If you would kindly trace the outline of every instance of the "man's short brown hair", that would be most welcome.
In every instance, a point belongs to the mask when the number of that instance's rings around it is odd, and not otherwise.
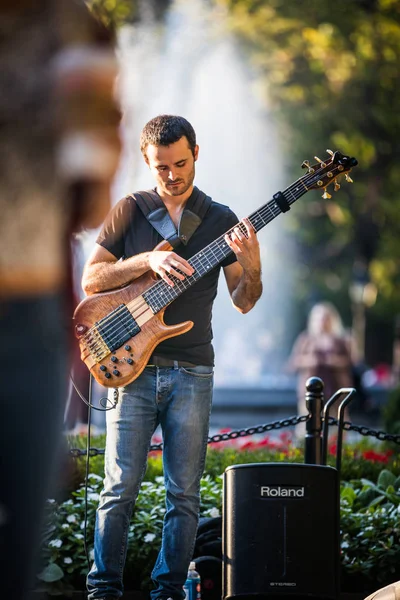
[[[146,156],[146,149],[149,144],[156,146],[168,146],[176,142],[184,136],[186,136],[193,155],[196,144],[196,134],[191,124],[183,117],[171,115],[159,115],[148,122],[143,128],[140,139],[140,148],[143,155]]]

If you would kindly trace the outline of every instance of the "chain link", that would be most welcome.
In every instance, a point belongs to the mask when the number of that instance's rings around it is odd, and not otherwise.
[[[266,424],[251,427],[244,429],[232,431],[208,437],[208,444],[221,442],[257,434],[261,434],[268,431],[277,430],[291,426],[294,426],[300,423],[308,421],[311,415],[304,415],[302,416],[295,416],[278,421],[271,422]],[[75,458],[86,455],[86,449],[81,449],[73,448],[69,450],[69,454]],[[90,456],[104,455],[104,449],[90,448],[89,455]],[[162,450],[163,443],[150,445],[150,451],[155,451]]]
[[[86,449],[71,448],[68,453],[71,457],[77,458],[81,456],[86,456],[87,452]],[[93,457],[94,456],[100,455],[104,455],[105,451],[105,449],[91,448],[89,450],[89,456]]]
[[[287,427],[294,426],[300,423],[306,422],[310,419],[310,415],[303,415],[290,417],[285,419],[243,429],[217,434],[208,438],[208,444],[223,442],[247,436],[265,433],[266,432],[279,430]],[[380,441],[386,441],[393,442],[400,445],[400,434],[390,434],[380,430],[374,430],[364,426],[355,425],[348,421],[344,421],[343,428],[346,431],[354,431],[363,436],[369,436],[374,437]],[[86,455],[86,449],[81,449],[73,448],[69,450],[69,455],[75,458]],[[105,449],[90,448],[89,452],[89,456],[104,455]],[[150,445],[150,451],[158,451],[163,449],[163,443]],[[328,417],[329,426],[338,426],[339,420],[332,417]]]
[[[352,423],[348,421],[343,421],[343,429],[346,431],[353,431],[358,433],[363,436],[367,436],[374,437],[380,441],[386,441],[393,442],[400,445],[400,434],[390,434],[385,432],[381,430],[375,430],[370,428],[366,426],[359,426]],[[339,423],[338,419],[332,418],[334,417],[329,417],[329,426],[338,426]]]
[[[296,416],[266,424],[250,427],[246,429],[237,430],[212,436],[208,438],[208,443],[215,443],[252,435],[259,434],[273,430],[277,430],[291,426],[294,426],[302,422],[306,422],[310,417],[309,415],[305,415],[301,416]]]

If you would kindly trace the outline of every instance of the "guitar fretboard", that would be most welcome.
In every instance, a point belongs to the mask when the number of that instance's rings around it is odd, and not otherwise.
[[[213,269],[233,252],[225,241],[224,237],[232,232],[235,227],[239,227],[242,233],[246,235],[245,225],[241,222],[212,242],[201,251],[188,260],[189,264],[194,268],[194,273],[181,281],[170,275],[175,284],[173,288],[163,280],[157,282],[143,294],[144,299],[155,314],[173,301],[201,278]],[[252,214],[248,218],[255,231],[259,231],[279,215],[282,211],[273,198]],[[290,205],[307,192],[308,188],[304,181],[308,176],[304,175],[282,193],[286,203]]]

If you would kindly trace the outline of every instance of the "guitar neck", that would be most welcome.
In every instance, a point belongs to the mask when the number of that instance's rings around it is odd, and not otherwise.
[[[219,264],[233,252],[226,243],[224,237],[233,231],[234,227],[239,226],[242,232],[246,233],[245,225],[241,222],[212,242],[201,251],[188,260],[189,264],[194,268],[194,273],[181,281],[173,277],[175,285],[171,287],[163,279],[157,282],[142,295],[154,313],[158,312],[168,305],[195,283]],[[248,218],[255,231],[259,231],[283,212],[275,197],[254,212]],[[281,196],[287,208],[308,191],[307,187],[304,181],[305,175],[283,191]]]

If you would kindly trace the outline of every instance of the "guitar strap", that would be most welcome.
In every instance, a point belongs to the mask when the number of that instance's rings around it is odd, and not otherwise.
[[[150,190],[137,192],[131,195],[148,221],[165,240],[167,240],[174,249],[181,243],[186,245],[202,221],[208,210],[211,204],[211,198],[194,186],[193,191],[182,213],[177,230],[171,218],[165,205],[158,194],[154,190]]]

